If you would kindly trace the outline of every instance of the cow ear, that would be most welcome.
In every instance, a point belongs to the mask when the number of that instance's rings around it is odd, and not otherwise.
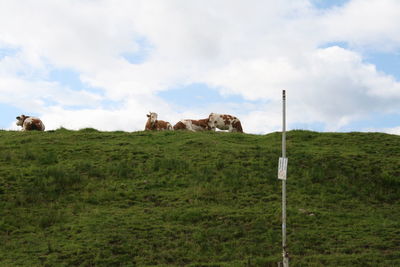
[[[21,120],[19,119],[22,117],[18,116],[16,118],[17,120]]]
[[[150,115],[148,114],[145,116],[150,117]]]

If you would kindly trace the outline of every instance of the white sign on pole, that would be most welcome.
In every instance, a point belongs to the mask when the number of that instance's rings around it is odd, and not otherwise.
[[[285,180],[286,180],[287,176],[287,172],[288,158],[281,157],[279,158],[278,175],[278,179]]]

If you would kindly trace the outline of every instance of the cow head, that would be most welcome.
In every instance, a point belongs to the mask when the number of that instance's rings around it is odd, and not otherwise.
[[[26,118],[27,119],[29,116],[22,115],[15,118],[17,119],[16,125],[19,126],[23,126],[23,124]]]
[[[149,114],[147,114],[147,116],[149,119],[152,125],[153,124],[157,121],[158,116],[157,113],[153,112],[149,112]]]

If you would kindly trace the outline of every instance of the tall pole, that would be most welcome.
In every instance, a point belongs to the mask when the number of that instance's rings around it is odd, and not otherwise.
[[[282,247],[283,263],[283,267],[289,267],[289,261],[287,249],[286,238],[286,176],[285,179],[282,179]],[[284,89],[282,92],[283,106],[282,137],[282,158],[285,159],[286,157],[286,94]]]

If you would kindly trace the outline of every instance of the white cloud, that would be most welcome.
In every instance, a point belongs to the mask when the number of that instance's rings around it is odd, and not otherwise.
[[[379,50],[391,50],[400,48],[400,28],[396,26],[400,23],[400,2],[396,0],[352,0],[342,8],[337,8],[322,15],[320,22],[322,27],[325,29],[324,33],[325,39],[322,41],[344,41],[356,46],[367,47]]]
[[[210,83],[216,86],[223,86],[233,93],[239,93],[249,99],[264,99],[276,102],[280,101],[280,91],[286,88],[288,96],[288,108],[292,115],[293,120],[299,122],[311,122],[322,121],[329,122],[328,130],[336,130],[354,119],[360,118],[373,111],[385,111],[390,112],[399,107],[400,93],[400,84],[391,77],[377,72],[374,66],[363,63],[360,56],[356,53],[337,47],[331,47],[324,49],[318,49],[309,54],[305,54],[301,66],[292,61],[279,59],[274,62],[268,62],[261,60],[254,60],[247,62],[236,62],[211,75]]]
[[[400,135],[400,125],[399,127],[391,128],[384,129],[383,131],[388,133],[393,134]]]
[[[368,128],[363,130],[363,131],[368,132],[381,132],[396,135],[400,135],[400,126],[396,127],[390,128]]]
[[[0,102],[6,103],[12,105],[21,109],[30,110],[34,112],[41,112],[45,111],[45,106],[54,105],[58,105],[67,107],[70,106],[97,106],[103,98],[100,96],[83,90],[75,91],[68,88],[64,88],[55,82],[37,81],[32,81],[16,77],[5,77],[0,76],[1,83],[0,86]]]
[[[286,88],[288,95],[288,115],[292,122],[308,123],[325,122],[328,130],[336,130],[354,120],[365,117],[372,111],[391,112],[400,109],[400,83],[395,78],[377,71],[374,66],[363,62],[363,50],[370,49],[377,51],[400,50],[400,3],[395,0],[353,0],[343,6],[327,10],[314,9],[308,0],[267,1],[261,0],[244,1],[238,0],[203,1],[173,0],[149,0],[55,1],[45,0],[39,1],[27,0],[23,1],[4,1],[0,3],[0,44],[18,48],[17,54],[0,59],[0,102],[12,103],[31,112],[40,112],[49,129],[62,126],[73,128],[93,127],[105,130],[119,129],[132,131],[143,129],[148,110],[157,111],[163,119],[173,122],[183,117],[202,117],[209,112],[219,110],[233,113],[241,118],[246,131],[257,133],[280,129],[280,104],[281,90]],[[261,100],[266,105],[237,107],[225,104],[220,107],[210,105],[209,111],[190,109],[182,113],[176,112],[170,102],[166,103],[156,96],[156,92],[191,83],[205,83],[218,88],[222,94],[238,94],[249,100]],[[72,70],[80,74],[82,82],[102,90],[101,94],[68,88],[55,82],[48,82],[48,74],[54,68]],[[122,54],[140,52],[143,38],[152,47],[145,62],[131,65]],[[352,50],[337,47],[319,48],[326,42],[348,42]],[[110,109],[101,104],[105,101],[113,101],[119,105]],[[82,110],[71,110],[67,107],[86,105]]]

